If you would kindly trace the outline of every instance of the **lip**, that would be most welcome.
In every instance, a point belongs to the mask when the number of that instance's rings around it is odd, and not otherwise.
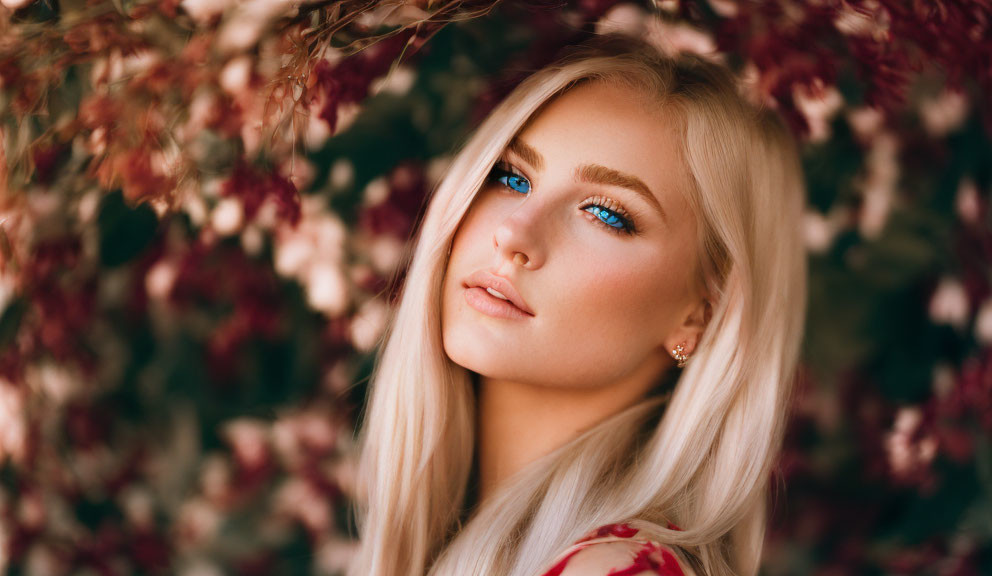
[[[480,270],[467,277],[462,285],[467,289],[465,295],[470,304],[478,308],[477,303],[488,309],[480,311],[487,312],[499,312],[499,307],[506,308],[506,312],[520,312],[529,317],[536,315],[523,299],[510,281],[505,278],[484,270]],[[503,300],[489,294],[485,288],[490,288],[503,294],[508,300]]]

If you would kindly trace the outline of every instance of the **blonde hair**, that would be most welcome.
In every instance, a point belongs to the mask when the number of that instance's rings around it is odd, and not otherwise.
[[[608,33],[573,49],[559,61],[530,75],[490,114],[455,157],[429,203],[412,252],[402,293],[382,340],[360,439],[359,481],[363,490],[356,509],[361,542],[348,574],[383,576],[436,574],[536,576],[557,555],[591,528],[635,518],[657,526],[651,537],[678,550],[688,564],[709,575],[757,573],[763,541],[768,478],[780,445],[804,326],[806,301],[806,263],[799,227],[805,195],[795,142],[775,114],[751,107],[739,93],[732,73],[723,66],[693,55],[665,56],[644,42]],[[684,192],[698,222],[699,278],[712,298],[713,314],[666,407],[665,396],[651,395],[526,468],[463,523],[462,515],[474,452],[475,400],[471,374],[446,357],[441,339],[440,304],[449,245],[462,218],[502,150],[542,106],[571,87],[586,81],[612,82],[643,92],[676,111],[693,186]],[[666,529],[669,520],[682,530]]]

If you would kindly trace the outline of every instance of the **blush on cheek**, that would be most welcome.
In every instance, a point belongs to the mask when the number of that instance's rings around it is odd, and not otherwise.
[[[659,325],[670,323],[673,305],[681,300],[680,287],[683,279],[675,268],[658,267],[652,270],[644,266],[642,262],[638,263],[628,262],[605,269],[601,267],[578,284],[584,286],[581,307],[586,310],[597,309],[603,311],[594,315],[602,321],[623,326],[627,330],[637,331],[644,335],[656,332]]]

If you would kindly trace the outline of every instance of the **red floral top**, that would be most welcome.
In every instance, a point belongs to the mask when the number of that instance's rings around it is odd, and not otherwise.
[[[677,558],[668,548],[644,536],[644,531],[638,528],[636,520],[626,523],[606,525],[590,532],[557,557],[552,567],[540,576],[560,576],[565,570],[570,561],[580,552],[600,543],[611,542],[624,542],[631,545],[624,547],[612,547],[603,554],[599,554],[594,558],[586,553],[586,565],[594,569],[585,573],[591,573],[603,567],[602,576],[631,576],[649,574],[664,576],[685,576]],[[667,528],[679,530],[674,524],[669,523]]]

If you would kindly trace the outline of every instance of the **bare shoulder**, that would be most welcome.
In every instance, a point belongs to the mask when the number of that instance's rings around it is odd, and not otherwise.
[[[584,547],[568,557],[559,576],[606,576],[610,575],[637,576],[694,576],[694,573],[685,567],[685,563],[680,561],[672,549],[663,545],[650,541],[634,540],[614,540],[616,541],[596,542]]]

